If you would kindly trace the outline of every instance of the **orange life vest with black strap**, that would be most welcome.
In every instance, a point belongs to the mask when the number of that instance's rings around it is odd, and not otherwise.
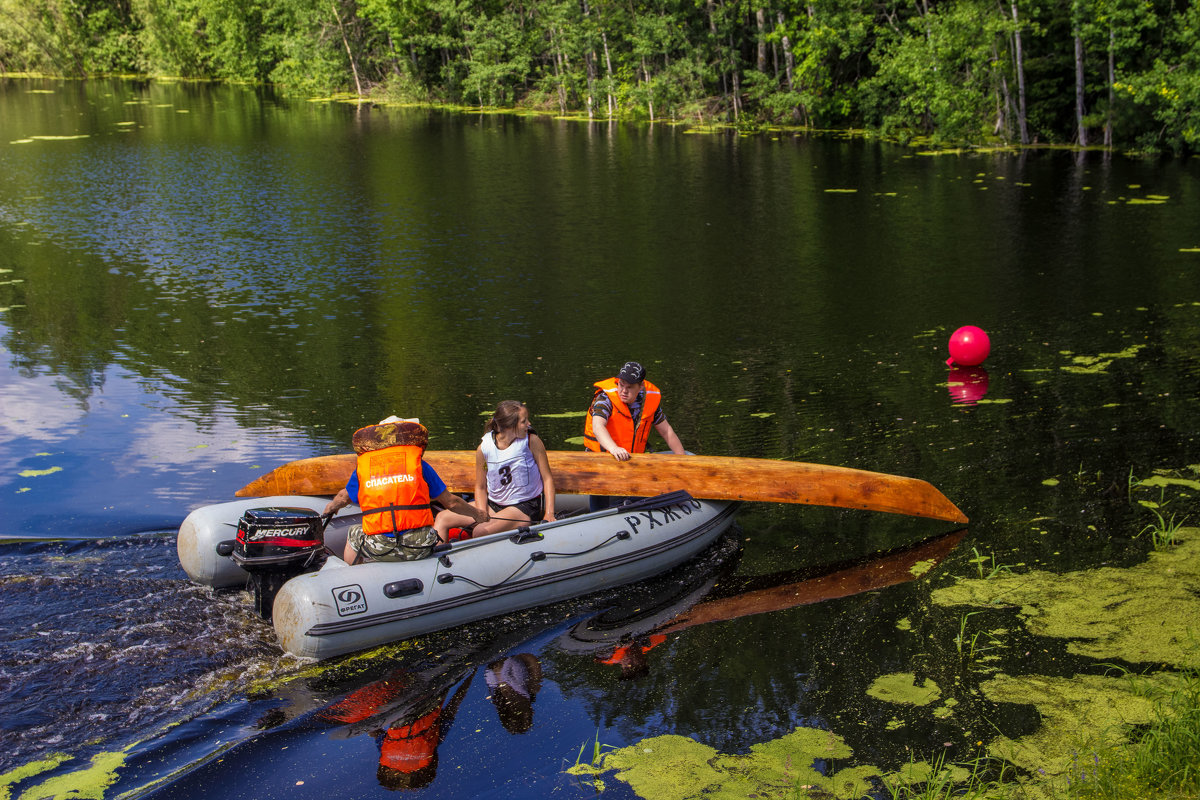
[[[620,398],[617,393],[618,383],[616,377],[595,382],[596,391],[593,397],[593,404],[601,392],[605,393],[611,402],[613,411],[607,422],[606,429],[615,443],[632,453],[644,453],[654,418],[661,402],[661,394],[658,388],[648,381],[643,381],[644,391],[643,405],[639,419],[635,427],[631,410]],[[584,443],[586,448],[595,452],[605,452],[594,435],[591,410],[585,414],[585,424]]]
[[[644,655],[654,648],[666,641],[666,634],[653,634],[646,640],[646,644],[633,643],[626,645],[620,645],[615,648],[613,653],[607,658],[598,658],[594,659],[599,663],[612,665],[619,664],[630,657],[634,647],[640,648],[640,653]]]
[[[437,725],[443,708],[439,705],[410,724],[387,729],[381,745],[380,762],[383,766],[404,772],[414,772],[427,766],[432,760],[440,740],[440,732]]]
[[[411,446],[396,446],[360,454],[357,460],[357,470],[359,481],[358,500],[363,511],[362,524],[364,533],[370,535],[404,531],[432,525],[433,519],[428,486],[422,474],[422,448]]]
[[[364,533],[371,535],[398,532],[433,525],[433,519],[428,486],[422,474],[422,458],[427,442],[427,433],[424,427],[410,420],[365,427],[354,433],[353,443],[357,453],[358,501],[363,512],[362,523]]]

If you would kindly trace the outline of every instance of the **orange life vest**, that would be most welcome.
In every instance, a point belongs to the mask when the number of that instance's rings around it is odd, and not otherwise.
[[[632,453],[640,453],[645,452],[646,443],[653,425],[653,420],[661,401],[661,394],[658,388],[648,381],[644,381],[644,398],[640,418],[635,427],[630,408],[619,398],[617,391],[618,383],[615,377],[594,383],[596,390],[593,396],[593,404],[602,391],[608,396],[613,410],[607,422],[606,429],[615,443]],[[591,410],[585,414],[585,425],[584,442],[586,449],[597,452],[605,452],[595,437],[593,429]]]
[[[634,643],[627,645],[620,645],[615,648],[613,653],[608,658],[595,658],[599,663],[612,665],[619,664],[629,658],[635,647],[640,649],[641,654],[645,654],[655,647],[666,641],[666,634],[653,634],[646,640],[648,644],[642,644]]]
[[[413,445],[397,445],[359,453],[357,458],[358,502],[363,511],[362,524],[364,533],[371,535],[398,532],[432,525],[434,519],[430,503],[429,488],[422,474],[422,456],[425,448]]]
[[[440,733],[437,726],[443,708],[439,705],[411,724],[388,728],[381,743],[380,762],[383,766],[404,772],[414,772],[427,766],[432,760],[440,740]]]
[[[405,673],[398,671],[391,677],[372,683],[353,692],[335,704],[324,709],[316,715],[320,718],[346,724],[359,722],[377,713],[388,703],[396,699],[399,694],[410,686],[412,679]]]

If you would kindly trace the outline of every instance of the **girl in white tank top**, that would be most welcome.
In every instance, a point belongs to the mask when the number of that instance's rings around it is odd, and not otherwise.
[[[490,431],[481,438],[480,450],[487,464],[486,477],[487,496],[491,502],[502,507],[514,505],[540,496],[543,491],[543,481],[529,444],[531,437],[527,435],[510,441],[507,447],[501,448],[496,431]]]
[[[518,401],[502,401],[487,424],[486,431],[476,453],[476,468],[475,507],[490,515],[490,519],[471,528],[474,520],[464,515],[444,513],[438,515],[434,526],[441,541],[449,541],[451,529],[456,529],[454,538],[470,538],[513,529],[532,522],[554,520],[555,491],[545,448],[540,438],[530,429],[528,409]]]

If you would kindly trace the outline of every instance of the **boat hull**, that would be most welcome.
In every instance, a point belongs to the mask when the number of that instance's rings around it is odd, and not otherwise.
[[[710,545],[732,525],[737,503],[695,500],[682,491],[592,513],[586,513],[509,532],[443,545],[436,555],[410,562],[370,562],[351,566],[332,554],[320,570],[288,579],[275,598],[271,615],[282,649],[297,656],[323,659],[490,617],[555,602],[649,578],[687,561]],[[327,498],[286,496],[251,499],[196,510],[180,528],[180,560],[193,581],[218,588],[245,585],[247,574],[215,550],[219,542],[233,538],[237,520],[248,507],[291,506],[322,510]],[[326,544],[334,553],[341,551],[347,527],[359,517],[351,512],[332,521]]]

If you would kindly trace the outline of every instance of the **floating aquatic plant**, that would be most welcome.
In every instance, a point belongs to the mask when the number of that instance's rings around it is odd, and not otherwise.
[[[1166,488],[1178,486],[1200,490],[1200,483],[1192,479],[1171,476],[1171,471],[1157,470],[1153,477],[1143,480],[1135,479],[1131,468],[1127,482],[1129,499],[1132,503],[1134,490],[1154,488],[1159,489],[1157,500],[1140,499],[1136,502],[1149,510],[1155,521],[1146,525],[1136,534],[1135,538],[1150,532],[1155,551],[1171,548],[1178,543],[1180,531],[1189,519],[1185,516],[1179,519],[1173,512],[1168,516],[1164,508],[1172,501],[1166,497]]]
[[[988,759],[980,758],[964,763],[946,763],[944,753],[939,753],[929,762],[916,762],[911,756],[909,764],[894,774],[882,777],[882,781],[889,795],[895,800],[939,800],[953,798],[972,800],[995,796],[994,791],[1003,784],[1008,766],[999,761],[999,773],[996,780],[988,781],[985,776],[990,765]]]
[[[1136,357],[1138,353],[1146,345],[1137,344],[1118,352],[1100,353],[1094,356],[1073,355],[1068,351],[1060,351],[1064,355],[1072,355],[1072,359],[1073,364],[1060,367],[1064,371],[1077,374],[1092,374],[1105,371],[1116,359]]]
[[[602,760],[605,750],[616,750],[615,746],[600,743],[599,738],[599,727],[597,729],[594,741],[590,742],[586,739],[581,746],[575,761],[575,767],[579,767],[582,761],[585,751],[590,743],[592,746],[591,757],[588,763],[592,768],[598,768]]]
[[[981,579],[988,579],[993,578],[1001,574],[1011,573],[1011,568],[1007,565],[997,563],[994,554],[983,555],[977,548],[971,547],[975,557],[969,559],[969,562],[975,564],[978,574]]]
[[[933,680],[923,679],[918,685],[915,673],[905,672],[879,676],[866,691],[868,695],[882,701],[906,705],[923,706],[931,704],[941,697],[941,689]]]
[[[1172,547],[1177,544],[1179,532],[1189,518],[1185,517],[1176,521],[1176,516],[1173,512],[1169,518],[1165,518],[1163,513],[1153,507],[1148,509],[1154,516],[1157,522],[1146,525],[1135,537],[1139,537],[1147,532],[1151,533],[1152,540],[1155,550],[1164,550]]]

